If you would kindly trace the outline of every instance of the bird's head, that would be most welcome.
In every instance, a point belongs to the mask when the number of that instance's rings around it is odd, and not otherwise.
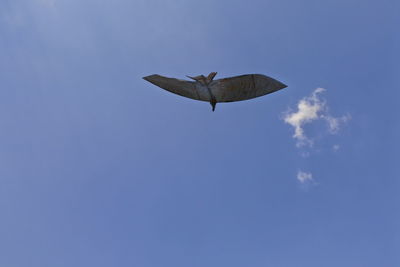
[[[199,82],[203,85],[207,85],[212,81],[215,76],[216,76],[217,72],[212,72],[206,77],[203,75],[196,76],[194,77],[190,76],[186,76],[189,78]]]

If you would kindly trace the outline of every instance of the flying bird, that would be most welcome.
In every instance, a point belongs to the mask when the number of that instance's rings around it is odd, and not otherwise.
[[[147,76],[142,78],[155,85],[173,93],[189,98],[201,101],[206,101],[210,103],[212,107],[212,111],[214,111],[217,103],[222,102],[232,102],[250,99],[262,96],[279,90],[287,87],[286,85],[270,77],[260,74],[249,74],[215,80],[214,79],[217,73],[218,72],[211,72],[206,78],[204,75],[194,76],[196,77],[186,76],[195,81],[191,81],[165,77],[157,74]]]

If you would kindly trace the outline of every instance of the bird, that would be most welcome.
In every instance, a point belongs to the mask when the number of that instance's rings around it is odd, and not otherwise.
[[[275,92],[285,88],[288,86],[277,80],[262,74],[248,74],[225,78],[214,80],[214,79],[218,72],[211,72],[207,77],[203,75],[193,76],[186,76],[194,81],[191,81],[167,77],[156,74],[143,77],[143,79],[157,86],[175,94],[196,100],[209,102],[212,107],[212,111],[215,111],[216,104],[222,102],[233,102],[251,99]]]

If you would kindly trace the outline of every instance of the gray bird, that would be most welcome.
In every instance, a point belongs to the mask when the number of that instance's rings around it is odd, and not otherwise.
[[[206,77],[203,75],[193,77],[187,76],[189,78],[195,81],[190,81],[166,77],[156,74],[144,77],[145,80],[153,84],[173,93],[189,98],[201,101],[206,101],[210,103],[214,112],[217,103],[222,102],[232,102],[250,99],[265,95],[287,87],[286,85],[270,77],[259,74],[249,74],[215,80],[213,80],[217,73],[218,72],[212,72]]]

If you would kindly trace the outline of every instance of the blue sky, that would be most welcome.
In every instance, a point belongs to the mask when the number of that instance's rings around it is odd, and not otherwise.
[[[398,16],[400,5],[395,1],[328,0],[324,1],[249,1],[117,0],[113,1],[37,0],[2,0],[0,6],[0,266],[14,267],[77,266],[305,266],[400,267],[399,158],[399,45]],[[217,105],[216,112],[211,112],[210,105],[171,94],[140,78],[153,73],[181,78],[187,75],[207,74],[216,70],[219,78],[247,73],[262,73],[284,82],[288,88],[267,96],[248,101]],[[313,145],[296,146],[293,127],[284,121],[285,115],[296,113],[298,103],[312,94],[317,88],[323,88],[324,113],[335,118],[349,117],[335,134],[331,134],[324,119],[320,118],[301,126]],[[297,180],[299,174],[312,175],[312,179]]]

